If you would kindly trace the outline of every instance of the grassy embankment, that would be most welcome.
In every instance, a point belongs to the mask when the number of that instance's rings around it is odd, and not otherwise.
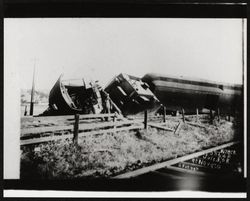
[[[127,132],[127,131],[89,136],[81,138],[78,147],[74,146],[71,140],[51,142],[33,146],[22,147],[21,164],[21,178],[25,178],[32,177],[48,179],[57,178],[63,179],[68,178],[103,177],[110,177],[128,171],[177,157],[230,141],[237,137],[233,123],[221,119],[220,123],[216,122],[212,125],[206,124],[206,128],[195,127],[187,124],[182,125],[181,129],[178,134],[153,128],[148,128],[148,130],[133,131]],[[167,121],[167,126],[176,129],[179,120],[174,118]]]

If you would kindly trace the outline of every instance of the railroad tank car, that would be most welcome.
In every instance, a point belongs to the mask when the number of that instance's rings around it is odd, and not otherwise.
[[[243,85],[237,84],[229,84],[214,82],[206,80],[200,79],[196,79],[181,77],[170,76],[159,74],[150,73],[142,76],[142,81],[147,83],[152,91],[160,101],[161,103],[165,105],[168,110],[176,111],[184,108],[186,112],[193,113],[197,108],[201,111],[205,108],[207,109],[216,110],[219,108],[221,112],[233,114],[236,112],[243,112]]]

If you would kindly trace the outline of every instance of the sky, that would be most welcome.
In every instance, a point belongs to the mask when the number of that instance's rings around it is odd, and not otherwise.
[[[235,84],[242,84],[242,19],[193,19],[181,18],[177,19],[167,18],[56,18],[6,18],[4,22],[4,68],[15,69],[13,79],[18,77],[18,86],[23,89],[31,89],[34,65],[36,68],[36,89],[50,90],[60,75],[64,74],[65,79],[74,78],[83,78],[89,80],[99,80],[100,84],[104,86],[116,75],[120,73],[125,73],[141,77],[147,73],[159,73],[176,76],[185,76]],[[11,76],[4,79],[12,79]]]

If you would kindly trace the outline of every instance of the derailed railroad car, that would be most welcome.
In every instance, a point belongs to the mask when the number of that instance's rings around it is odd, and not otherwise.
[[[160,103],[156,96],[155,96],[149,88],[148,84],[142,81],[140,78],[122,73],[121,73],[113,79],[111,81],[105,88],[104,90],[108,93],[113,102],[117,105],[124,115],[132,114],[136,114],[145,111],[143,110],[147,110],[150,112],[156,112],[156,110],[160,107]]]
[[[101,113],[103,109],[102,102],[101,91],[98,85],[94,82],[87,84],[85,83],[84,79],[80,80],[63,80],[61,75],[51,90],[49,96],[49,108],[41,115],[66,115],[80,113],[78,114]]]
[[[207,109],[216,110],[219,108],[220,111],[226,113],[234,114],[237,112],[242,114],[243,108],[243,85],[237,84],[228,84],[215,82],[199,79],[192,79],[188,78],[171,76],[167,76],[159,74],[150,73],[142,77],[142,81],[147,83],[152,91],[161,102],[161,103],[165,105],[167,109],[175,111],[180,110],[183,108],[188,112],[193,113],[197,107],[200,111],[205,108]]]

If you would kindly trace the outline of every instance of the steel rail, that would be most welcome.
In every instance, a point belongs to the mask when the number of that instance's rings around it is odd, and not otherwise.
[[[163,168],[168,167],[175,164],[197,157],[201,156],[208,153],[222,149],[239,143],[239,141],[235,142],[231,142],[221,145],[211,148],[197,152],[184,156],[177,158],[173,159],[160,163],[150,166],[139,169],[129,172],[115,176],[112,178],[118,179],[122,179],[134,177],[147,173],[153,171]]]

